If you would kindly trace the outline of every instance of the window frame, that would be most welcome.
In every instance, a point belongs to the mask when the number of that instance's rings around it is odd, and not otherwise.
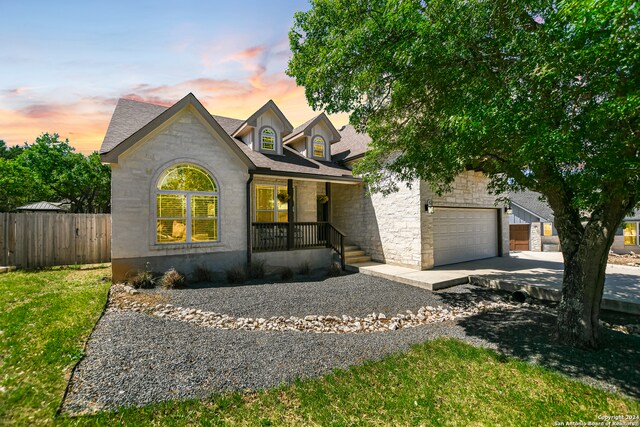
[[[278,139],[277,134],[274,128],[270,126],[263,126],[260,130],[258,137],[259,149],[260,151],[271,152],[276,153],[278,148]],[[265,131],[271,131],[273,134],[273,149],[264,148],[264,143],[263,139]]]
[[[326,159],[327,148],[326,139],[321,135],[315,134],[311,139],[311,153],[313,158],[320,159]],[[315,140],[319,138],[319,139],[323,140],[322,141],[323,151],[322,149],[323,155],[318,157],[315,153],[315,144],[316,144]]]
[[[547,237],[552,236],[553,236],[553,224],[548,222],[544,222],[543,224],[542,235]],[[549,234],[547,234],[547,233],[547,228],[549,232]]]
[[[153,183],[154,189],[153,196],[152,213],[154,220],[153,225],[151,229],[153,246],[161,248],[174,247],[180,247],[186,245],[190,247],[202,245],[220,244],[221,240],[221,214],[220,210],[221,194],[218,182],[212,173],[202,166],[190,161],[179,161],[161,168],[157,174]],[[205,174],[211,181],[216,191],[161,190],[160,187],[161,182],[171,170],[176,169],[182,167],[190,167],[198,170]],[[162,217],[158,215],[158,195],[179,195],[185,197],[185,217]],[[158,232],[157,228],[160,220],[185,220],[185,240],[181,241],[165,242],[160,242],[158,238]],[[191,199],[195,196],[200,196],[215,197],[215,202],[216,208],[214,217],[194,217],[192,210],[193,204]],[[193,240],[193,220],[203,220],[201,219],[214,220],[216,225],[216,239],[203,241]]]
[[[254,191],[255,198],[254,201],[254,209],[253,216],[254,222],[259,223],[258,218],[258,212],[269,212],[273,213],[271,221],[265,221],[261,223],[275,222],[280,223],[284,223],[289,222],[288,213],[288,205],[292,202],[290,194],[288,200],[286,209],[278,209],[278,200],[277,198],[279,189],[284,189],[288,195],[288,187],[286,184],[268,183],[256,183]],[[258,188],[269,188],[273,190],[274,204],[273,209],[258,209]],[[279,221],[278,218],[280,212],[287,212],[287,221]]]
[[[640,222],[630,221],[628,222],[624,222],[624,225],[622,226],[623,234],[623,246],[640,246],[639,234]],[[634,235],[624,235],[628,228],[626,227],[630,225],[634,226],[633,228]],[[626,243],[626,238],[633,238],[635,241],[635,243]]]

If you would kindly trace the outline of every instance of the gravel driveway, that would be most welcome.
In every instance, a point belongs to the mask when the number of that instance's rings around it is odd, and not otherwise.
[[[63,405],[64,412],[79,413],[181,398],[203,397],[217,392],[272,387],[301,378],[316,376],[408,349],[412,344],[442,336],[458,338],[476,345],[493,348],[533,361],[541,361],[530,354],[519,354],[520,350],[545,352],[553,351],[554,359],[547,357],[551,364],[570,368],[566,373],[603,387],[640,395],[638,384],[624,388],[631,381],[640,381],[640,372],[631,364],[627,370],[594,377],[583,367],[606,364],[619,358],[621,363],[632,355],[640,361],[640,340],[623,342],[624,353],[602,354],[602,363],[592,355],[573,352],[559,353],[548,342],[548,333],[543,325],[553,326],[552,316],[523,309],[516,313],[504,314],[498,319],[492,313],[458,322],[446,322],[393,331],[358,334],[319,334],[311,332],[275,332],[208,329],[183,322],[163,319],[140,313],[125,311],[108,312],[102,317],[89,341],[86,356],[79,365],[71,381],[70,391]],[[359,316],[375,312],[396,314],[428,305],[451,307],[473,300],[498,298],[496,293],[483,288],[463,286],[436,293],[370,276],[356,274],[315,282],[287,283],[249,286],[176,290],[164,294],[172,304],[238,316],[343,315]],[[557,353],[564,357],[559,364]]]

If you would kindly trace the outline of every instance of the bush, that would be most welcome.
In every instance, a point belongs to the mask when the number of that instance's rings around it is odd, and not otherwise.
[[[293,279],[294,275],[294,273],[292,269],[288,267],[286,267],[282,270],[281,275],[281,279],[284,280],[289,280]]]
[[[329,267],[329,269],[327,275],[330,277],[334,277],[341,276],[342,274],[342,270],[339,264],[335,262],[332,262]]]
[[[249,270],[248,274],[251,279],[260,279],[264,278],[265,274],[265,264],[264,260],[252,260],[252,261],[249,267]]]
[[[185,276],[177,271],[174,267],[165,272],[160,281],[162,287],[166,289],[172,289],[177,287],[182,286],[186,283]]]
[[[225,271],[227,282],[233,284],[241,284],[245,282],[247,277],[246,271],[243,266],[237,266],[232,268]]]
[[[209,270],[206,268],[201,266],[197,266],[193,273],[194,279],[198,282],[212,282],[214,279],[213,273]]]
[[[154,288],[156,285],[156,279],[151,272],[147,271],[142,271],[127,279],[128,284],[137,289],[145,289]]]
[[[298,273],[302,275],[308,275],[311,273],[311,269],[309,261],[303,261],[298,267]]]

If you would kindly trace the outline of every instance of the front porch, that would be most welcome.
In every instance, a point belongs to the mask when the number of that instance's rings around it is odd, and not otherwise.
[[[309,249],[328,248],[332,249],[340,256],[342,269],[345,269],[345,235],[328,222],[253,222],[252,226],[251,237],[253,252],[270,252]]]
[[[294,251],[327,248],[333,250],[340,258],[341,268],[345,269],[345,256],[346,234],[331,224],[331,182],[323,181],[261,176],[254,176],[249,194],[251,195],[250,226],[248,233],[250,253],[262,254],[268,252]]]

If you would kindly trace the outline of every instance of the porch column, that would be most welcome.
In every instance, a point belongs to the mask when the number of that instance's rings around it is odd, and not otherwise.
[[[332,221],[332,202],[331,187],[331,183],[326,181],[325,186],[325,193],[328,198],[327,207],[327,218],[326,216],[327,222],[331,223]]]
[[[293,225],[294,217],[294,213],[293,209],[294,202],[293,191],[294,193],[293,183],[293,179],[287,179],[287,193],[289,197],[288,204],[287,203],[288,219],[287,246],[287,250],[293,249],[294,243],[294,229]]]

